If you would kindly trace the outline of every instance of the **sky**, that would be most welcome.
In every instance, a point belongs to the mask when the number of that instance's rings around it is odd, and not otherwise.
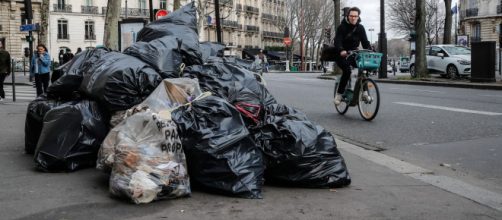
[[[372,43],[378,40],[378,34],[380,31],[380,0],[344,0],[349,8],[355,6],[361,9],[361,18],[362,22],[361,23],[365,28],[369,39]],[[404,37],[398,35],[387,27],[385,31],[387,35],[387,40]],[[452,8],[456,4],[457,0],[452,0]],[[369,31],[369,29],[374,29],[374,31]],[[387,10],[387,6],[385,9]]]

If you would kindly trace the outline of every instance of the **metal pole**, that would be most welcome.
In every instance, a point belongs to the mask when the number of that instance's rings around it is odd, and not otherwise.
[[[26,75],[26,70],[25,68],[26,64],[25,66],[26,57],[23,57],[23,73],[25,77]]]
[[[16,96],[15,83],[15,66],[14,59],[12,59],[11,62],[11,68],[12,82],[12,86],[13,102],[17,101],[16,100]]]
[[[379,77],[380,78],[387,78],[387,42],[385,30],[385,12],[384,8],[385,4],[384,5],[384,0],[380,0],[380,25],[379,44],[379,48],[381,53],[383,54],[380,68]]]
[[[125,17],[127,20],[128,16],[128,2],[129,1],[125,0]]]
[[[304,58],[303,53],[304,53],[303,49],[304,45],[303,32],[304,31],[303,28],[304,17],[303,10],[303,6],[302,2],[304,2],[301,0],[300,3],[301,16],[300,27],[300,36],[301,40],[300,51],[301,60],[300,65],[300,71],[304,71]]]
[[[153,5],[153,0],[149,0],[149,8],[150,18],[150,22],[153,22],[154,20]]]
[[[220,10],[219,5],[219,0],[215,0],[215,11],[216,23],[216,27],[217,41],[218,43],[222,43],[221,28],[220,12],[218,11]]]

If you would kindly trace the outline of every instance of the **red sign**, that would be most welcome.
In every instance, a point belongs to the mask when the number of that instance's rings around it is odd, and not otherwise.
[[[157,20],[168,15],[168,11],[163,9],[159,10],[158,10],[155,15],[156,16],[156,20]]]
[[[291,39],[292,38],[286,37],[283,39],[283,43],[287,46],[290,46],[292,42]]]

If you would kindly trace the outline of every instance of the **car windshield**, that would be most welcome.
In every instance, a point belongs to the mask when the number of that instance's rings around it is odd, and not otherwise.
[[[446,46],[444,47],[443,47],[449,54],[454,55],[470,55],[471,53],[470,49],[464,47],[452,46]]]

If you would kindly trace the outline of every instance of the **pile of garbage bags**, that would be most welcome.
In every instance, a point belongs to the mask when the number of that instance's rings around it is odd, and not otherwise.
[[[96,167],[110,175],[109,190],[112,195],[125,198],[135,203],[148,203],[156,200],[190,196],[192,187],[199,187],[205,191],[246,198],[262,198],[263,184],[268,183],[290,186],[323,188],[348,186],[351,181],[344,159],[338,150],[334,137],[323,128],[310,121],[304,113],[279,103],[267,89],[259,75],[253,71],[249,62],[235,58],[223,58],[224,45],[205,42],[199,44],[196,23],[196,9],[193,1],[164,18],[149,24],[138,33],[138,41],[121,53],[104,48],[89,50],[80,53],[71,61],[57,69],[59,75],[49,87],[47,92],[30,103],[27,111],[25,129],[25,153],[33,154],[36,167],[43,172],[70,172],[89,167]]]

